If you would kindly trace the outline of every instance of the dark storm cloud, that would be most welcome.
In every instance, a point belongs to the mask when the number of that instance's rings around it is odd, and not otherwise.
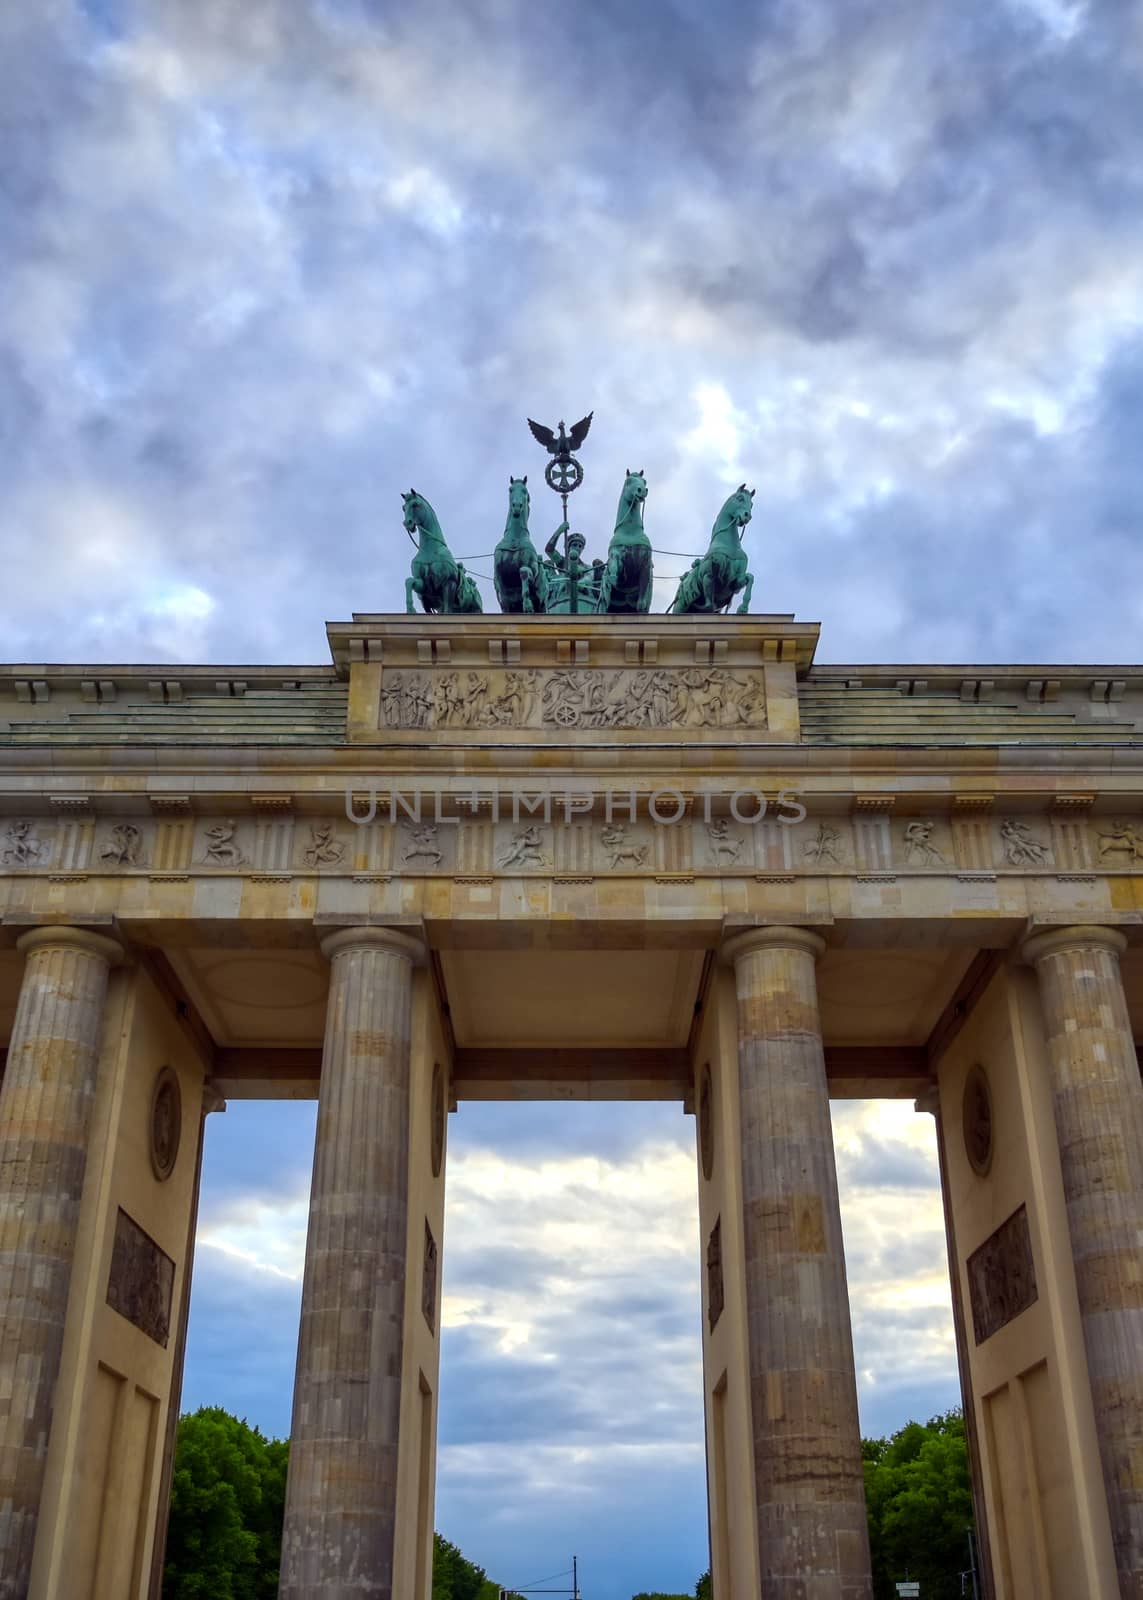
[[[73,653],[320,658],[324,616],[395,603],[406,555],[396,492],[415,481],[466,554],[491,548],[503,520],[506,473],[536,465],[521,417],[595,403],[599,420],[577,509],[594,542],[605,538],[626,455],[652,462],[648,524],[667,549],[700,543],[732,475],[760,482],[753,536],[768,603],[823,615],[832,655],[1002,654],[1014,628],[1026,654],[1089,653],[1096,607],[1104,646],[1130,651],[1136,618],[1131,585],[1107,580],[1138,521],[1136,481],[1101,491],[1101,465],[1116,443],[1113,385],[1143,285],[1138,163],[1140,42],[1131,8],[1025,1],[954,8],[934,3],[584,6],[554,53],[551,15],[537,7],[152,0],[81,8],[59,0],[5,19],[8,139],[0,197],[9,291],[0,330],[5,457],[0,530],[33,538],[50,560],[14,563],[7,592],[13,636],[31,656],[66,638]],[[735,439],[703,420],[702,386],[721,388],[734,411]],[[1084,581],[1051,586],[1039,573],[1063,564]],[[993,580],[982,595],[974,580],[985,550]],[[116,600],[82,618],[93,590]],[[265,603],[243,603],[254,571]]]
[[[695,1150],[694,1117],[684,1115],[677,1104],[647,1104],[636,1124],[610,1102],[585,1103],[533,1102],[524,1104],[465,1102],[449,1123],[450,1151],[481,1151],[524,1159],[547,1153],[555,1143],[564,1153],[594,1156],[613,1161],[623,1160],[648,1143],[672,1145],[691,1157]]]
[[[879,1138],[867,1133],[840,1157],[838,1162],[839,1180],[843,1185],[870,1186],[880,1189],[931,1189],[934,1176],[932,1160],[928,1154],[903,1141]]]

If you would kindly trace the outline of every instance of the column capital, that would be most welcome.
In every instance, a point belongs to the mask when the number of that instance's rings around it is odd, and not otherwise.
[[[756,927],[734,932],[724,940],[721,951],[722,959],[734,965],[748,955],[769,950],[793,950],[809,955],[816,961],[826,949],[825,940],[814,930],[804,927],[778,925]]]
[[[83,927],[61,924],[35,927],[21,934],[16,941],[16,946],[25,956],[44,948],[60,948],[77,949],[102,958],[111,967],[123,962],[125,951],[117,938]]]
[[[359,925],[344,927],[324,935],[320,941],[321,952],[330,960],[346,951],[364,949],[382,950],[405,957],[415,966],[425,965],[427,957],[426,946],[422,940],[405,931],[385,926]]]
[[[1034,932],[1025,938],[1020,945],[1020,955],[1023,961],[1036,966],[1043,958],[1072,949],[1105,949],[1119,957],[1127,947],[1127,940],[1119,930],[1111,926],[1091,925],[1075,925]]]

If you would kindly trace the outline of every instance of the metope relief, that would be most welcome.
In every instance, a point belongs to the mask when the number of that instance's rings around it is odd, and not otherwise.
[[[1046,842],[1036,836],[1028,824],[1013,818],[1005,818],[1000,825],[1000,833],[1005,860],[1011,866],[1040,866],[1045,864],[1049,857],[1049,848]]]
[[[142,864],[142,852],[143,840],[141,828],[131,823],[121,822],[112,825],[107,838],[99,853],[99,859],[103,864],[111,866],[136,867]]]
[[[808,837],[803,840],[801,853],[804,861],[813,866],[842,866],[846,858],[845,844],[840,829],[823,822],[819,822]]]
[[[765,728],[766,722],[763,675],[759,669],[700,668],[678,669],[591,669],[587,668],[460,670],[434,673],[397,668],[385,672],[381,694],[381,727],[397,730],[551,729],[556,730],[632,730]]]
[[[789,817],[760,779],[756,786],[728,795],[665,789],[651,793],[505,788],[477,800],[470,792],[361,791],[370,806],[334,816],[273,819],[273,830],[285,830],[274,872],[427,876],[550,875],[561,878],[614,873],[665,876],[834,876],[871,871],[870,835],[881,829],[877,871],[931,876],[965,872],[963,848],[947,816],[884,818],[829,814],[805,818]],[[90,870],[103,873],[260,874],[267,871],[267,820],[248,816],[188,816],[174,823],[101,816],[90,824]],[[1056,821],[1033,815],[974,819],[979,835],[976,858],[988,875],[1078,871],[1137,872],[1143,859],[1143,824],[1121,820],[1068,820],[1078,842],[1070,842]],[[69,868],[67,827],[51,819],[30,818],[0,821],[0,870],[45,874]]]
[[[1117,819],[1098,831],[1098,849],[1100,864],[1110,867],[1129,867],[1143,861],[1143,835],[1134,824]]]
[[[917,867],[935,867],[948,868],[950,864],[949,858],[938,843],[936,822],[931,819],[915,819],[906,823],[903,830],[903,856],[906,865]]]
[[[4,846],[0,854],[0,861],[7,865],[22,866],[40,865],[46,858],[47,846],[37,835],[35,824],[24,819],[10,822],[6,829]]]
[[[652,844],[649,838],[644,837],[626,824],[613,822],[600,828],[598,839],[607,866],[614,870],[622,868],[642,868],[647,866],[651,858]]]
[[[434,872],[451,870],[454,837],[459,831],[458,827],[445,824],[422,822],[401,826],[398,835],[397,860],[400,866],[414,872]]]
[[[707,849],[712,865],[719,867],[729,867],[739,864],[744,852],[745,838],[740,832],[732,829],[728,820],[724,818],[715,818],[704,826],[707,836]]]
[[[308,867],[315,869],[343,865],[346,855],[345,843],[336,836],[334,822],[324,819],[309,823],[309,837],[302,853],[303,862]]]
[[[552,858],[543,830],[537,825],[529,825],[512,831],[508,840],[502,845],[497,854],[498,865],[505,871],[526,868],[550,869]]]
[[[206,825],[203,831],[202,864],[210,866],[232,869],[249,864],[249,857],[238,840],[239,825],[233,818]]]

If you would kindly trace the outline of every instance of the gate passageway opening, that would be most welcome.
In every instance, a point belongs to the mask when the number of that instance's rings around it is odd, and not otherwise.
[[[700,1322],[701,1314],[693,1120],[676,1104],[550,1103],[463,1105],[451,1122],[446,1192],[437,1496],[437,1525],[504,1585],[555,1569],[564,1549],[578,1551],[583,1592],[599,1599],[689,1589],[708,1564]],[[602,1551],[620,1549],[623,1557],[602,1562]]]

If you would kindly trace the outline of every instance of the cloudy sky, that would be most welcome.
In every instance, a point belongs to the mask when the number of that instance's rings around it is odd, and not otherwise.
[[[7,659],[321,661],[325,619],[399,607],[408,556],[398,493],[413,484],[430,498],[458,555],[490,551],[503,525],[508,475],[543,467],[523,420],[597,413],[575,511],[593,554],[604,547],[626,465],[645,468],[648,528],[662,550],[699,550],[725,494],[743,479],[758,487],[751,535],[756,607],[823,620],[823,660],[1133,660],[1143,612],[1143,160],[1143,11],[1135,0],[581,0],[573,7],[478,0],[38,0],[0,7],[0,601]],[[625,1600],[633,1587],[687,1586],[705,1563],[691,1127],[679,1113],[618,1108],[589,1112],[464,1110],[451,1134],[439,1526],[506,1581],[523,1581],[583,1555],[586,1600]],[[313,1111],[235,1107],[211,1126],[187,1399],[228,1403],[278,1432],[287,1422]],[[906,1108],[842,1107],[837,1122],[866,1430],[878,1432],[951,1403],[954,1383],[930,1129]],[[536,492],[532,529],[546,536],[556,515]],[[658,604],[682,562],[661,557]]]

